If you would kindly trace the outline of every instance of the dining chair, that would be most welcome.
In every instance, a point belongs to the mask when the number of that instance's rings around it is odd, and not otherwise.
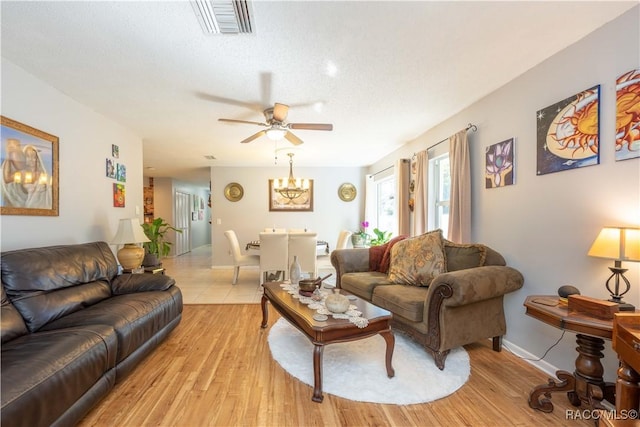
[[[246,255],[242,254],[240,246],[235,231],[231,230],[224,231],[224,234],[228,241],[233,259],[234,271],[232,282],[234,286],[237,282],[239,271],[241,266],[260,266],[260,256],[256,255]]]
[[[288,259],[288,234],[285,232],[269,232],[260,232],[260,276],[263,283],[270,281],[285,280],[289,266]]]
[[[302,273],[306,273],[312,278],[317,277],[317,255],[316,251],[317,247],[317,232],[301,232],[299,233],[289,233],[288,236],[288,262],[290,266],[293,261],[293,257],[297,255],[298,263],[300,264]]]
[[[263,232],[282,233],[286,233],[286,229],[284,228],[267,227],[265,228],[264,228]]]
[[[352,232],[347,230],[341,230],[339,234],[336,245],[334,249],[346,249],[348,245],[349,240],[352,234]]]

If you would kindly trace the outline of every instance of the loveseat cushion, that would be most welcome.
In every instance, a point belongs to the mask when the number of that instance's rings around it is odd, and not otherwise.
[[[104,242],[90,243],[25,249],[3,252],[1,267],[2,283],[10,300],[20,313],[31,332],[37,331],[46,323],[112,296],[109,283],[117,273],[117,262],[109,246]]]
[[[173,287],[166,291],[152,291],[115,296],[94,305],[68,315],[44,326],[41,330],[52,330],[64,328],[98,324],[110,325],[115,329],[118,341],[116,361],[118,364],[177,317],[182,312],[182,298],[178,287]]]
[[[0,320],[1,342],[3,344],[8,341],[28,333],[27,328],[21,316],[9,300],[5,292],[3,286],[1,289],[1,303]]]
[[[363,272],[345,273],[341,278],[341,288],[353,294],[366,299],[370,301],[372,297],[373,291],[377,286],[384,285],[388,285],[393,284],[387,278],[386,274],[374,271],[369,271],[367,272]]]
[[[406,239],[396,243],[391,250],[391,259],[388,277],[389,281],[399,284],[418,286],[428,286],[436,275],[446,272],[446,261],[444,251],[442,233],[440,229],[417,236]]]
[[[1,351],[1,373],[0,378],[2,393],[1,409],[3,426],[38,426],[51,425],[70,407],[107,374],[111,388],[115,383],[115,375],[116,337],[113,329],[105,325],[93,325],[88,327],[74,328],[28,334],[3,344]]]
[[[486,246],[479,244],[460,244],[444,239],[444,244],[446,259],[446,271],[456,271],[470,268],[479,267],[485,265],[487,251]]]
[[[402,317],[415,322],[420,322],[423,320],[424,306],[426,299],[428,288],[424,287],[401,285],[391,285],[387,286],[379,286],[374,289],[373,294],[372,303]]]

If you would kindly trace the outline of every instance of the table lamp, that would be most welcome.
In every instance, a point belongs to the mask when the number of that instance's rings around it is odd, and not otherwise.
[[[589,256],[610,259],[614,259],[614,267],[609,267],[612,273],[606,282],[606,287],[611,295],[610,301],[618,303],[620,311],[631,311],[635,310],[635,306],[622,301],[622,296],[628,292],[630,288],[630,282],[623,274],[628,270],[621,267],[621,261],[629,261],[640,262],[640,228],[634,227],[603,227],[599,234],[593,243],[588,253]],[[625,289],[621,292],[620,287],[621,281],[624,283]],[[610,287],[613,280],[613,289]]]
[[[117,257],[120,264],[124,269],[131,270],[138,268],[141,264],[144,257],[145,252],[143,248],[136,244],[150,241],[144,232],[137,218],[128,218],[126,219],[120,219],[118,229],[116,235],[111,241],[112,244],[121,244],[125,245],[117,252]]]

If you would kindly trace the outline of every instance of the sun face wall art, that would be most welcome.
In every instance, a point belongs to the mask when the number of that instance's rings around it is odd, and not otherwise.
[[[541,110],[537,111],[537,175],[540,175],[599,164],[599,108],[600,84]]]
[[[616,128],[615,157],[616,161],[640,157],[640,69],[636,69],[628,72],[618,77],[616,81]]]

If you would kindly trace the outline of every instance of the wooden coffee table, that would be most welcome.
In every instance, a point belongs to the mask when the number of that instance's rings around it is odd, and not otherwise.
[[[395,339],[389,325],[392,316],[390,312],[367,302],[359,298],[355,301],[351,301],[369,322],[367,328],[359,328],[347,319],[335,319],[329,316],[327,321],[315,321],[312,316],[317,313],[292,296],[280,286],[281,282],[270,282],[263,285],[264,292],[261,302],[263,317],[261,327],[266,329],[268,320],[267,301],[286,319],[309,338],[314,345],[313,361],[314,367],[314,388],[312,400],[316,402],[322,402],[323,398],[322,389],[322,359],[324,346],[328,344],[358,340],[379,334],[383,337],[386,343],[386,356],[385,361],[388,378],[393,377],[395,373],[392,364],[392,357],[394,349]],[[340,292],[347,294],[344,290]]]

